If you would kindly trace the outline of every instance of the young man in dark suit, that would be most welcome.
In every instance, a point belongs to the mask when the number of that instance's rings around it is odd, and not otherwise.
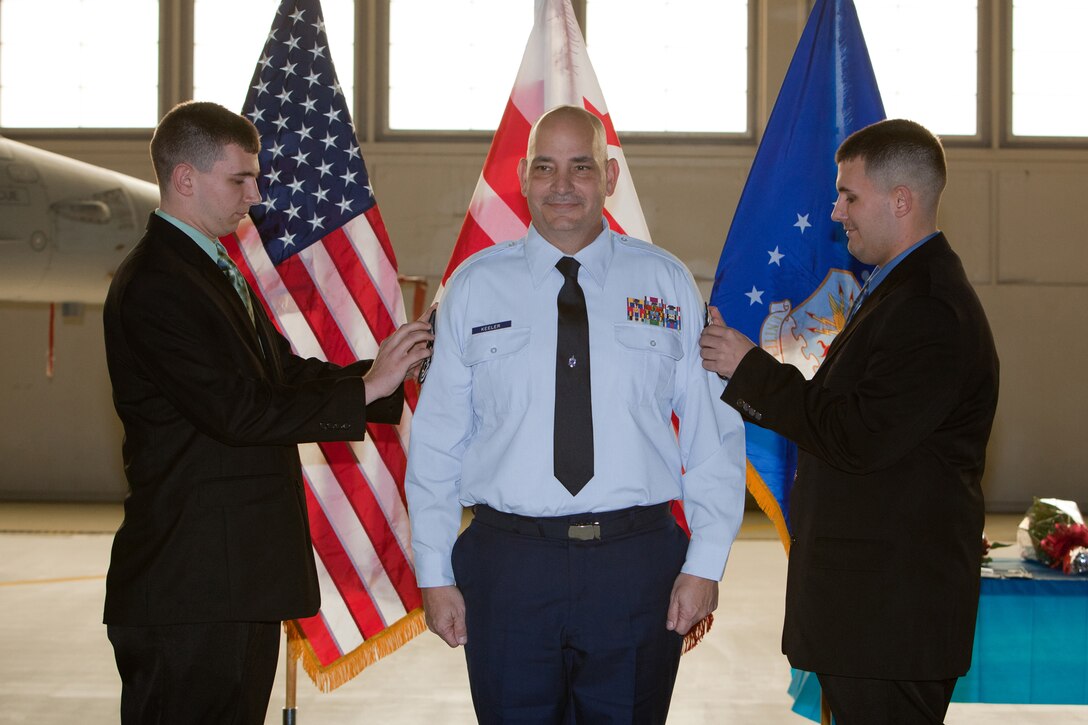
[[[250,121],[214,103],[181,103],[161,120],[150,146],[161,195],[160,208],[150,216],[145,236],[117,270],[104,309],[105,344],[115,404],[125,432],[123,455],[129,489],[123,523],[116,535],[106,584],[105,619],[122,681],[122,723],[263,723],[276,667],[281,621],[316,614],[319,598],[297,443],[363,439],[366,421],[397,423],[402,409],[402,382],[410,368],[428,355],[429,326],[419,321],[405,325],[384,341],[375,359],[342,367],[294,355],[218,244],[261,198],[257,188],[259,136]]]
[[[941,142],[917,123],[890,119],[865,128],[848,137],[836,154],[838,195],[832,218],[843,224],[852,256],[876,267],[816,375],[808,382],[795,367],[782,364],[724,323],[716,309],[701,341],[705,367],[730,380],[722,399],[755,424],[775,431],[798,443],[798,467],[789,505],[793,527],[788,572],[783,648],[793,666],[817,673],[832,711],[839,724],[942,723],[957,677],[969,670],[979,590],[980,544],[984,520],[981,480],[998,391],[998,361],[987,319],[956,255],[937,226],[938,206],[947,175]]]

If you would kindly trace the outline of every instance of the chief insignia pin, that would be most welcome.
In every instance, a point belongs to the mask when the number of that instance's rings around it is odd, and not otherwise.
[[[568,364],[570,368],[574,368],[576,366],[577,362],[576,358],[572,355],[568,360]]]

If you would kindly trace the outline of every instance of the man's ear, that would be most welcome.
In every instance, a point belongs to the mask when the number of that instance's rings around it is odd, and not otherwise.
[[[615,189],[620,173],[618,161],[614,158],[609,158],[605,166],[606,176],[606,196],[611,196]]]
[[[914,201],[912,192],[909,187],[901,185],[893,189],[893,196],[894,212],[897,217],[902,217],[908,214],[912,209]]]
[[[173,192],[181,196],[192,196],[194,192],[196,169],[190,164],[184,162],[175,166],[171,174],[171,187]]]

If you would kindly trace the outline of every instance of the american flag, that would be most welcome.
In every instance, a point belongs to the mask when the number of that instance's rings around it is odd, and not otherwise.
[[[345,99],[333,70],[319,0],[282,0],[246,97],[243,114],[253,121],[261,135],[259,188],[263,198],[235,235],[221,240],[297,354],[344,364],[376,355],[378,343],[405,321],[396,261],[371,187]],[[408,429],[415,398],[410,390],[400,427],[368,425],[366,441],[300,445],[313,544],[319,573],[322,607],[317,616],[288,624],[289,636],[302,642],[303,665],[322,691],[335,688],[424,629],[409,550],[410,533],[403,489]]]
[[[545,111],[560,105],[574,105],[583,107],[599,116],[606,127],[609,156],[618,160],[620,173],[615,193],[607,199],[605,213],[611,228],[650,242],[650,237],[629,170],[599,84],[589,59],[581,31],[569,0],[535,0],[535,19],[509,101],[494,137],[465,219],[443,278],[443,284],[463,260],[485,247],[524,236],[531,221],[527,204],[521,193],[517,172],[518,161],[525,156],[531,126]]]

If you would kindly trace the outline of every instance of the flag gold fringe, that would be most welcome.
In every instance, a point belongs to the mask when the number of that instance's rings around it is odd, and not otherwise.
[[[416,636],[426,630],[423,608],[416,608],[355,649],[326,666],[321,665],[312,647],[295,620],[284,622],[284,629],[288,638],[295,642],[304,669],[321,692],[328,693],[351,680],[367,667],[387,655],[392,653]]]
[[[780,506],[776,498],[770,491],[760,475],[749,461],[746,465],[746,486],[761,509],[772,521],[788,556],[790,549],[790,535]]]
[[[684,637],[681,654],[685,654],[690,651],[698,644],[699,644],[712,627],[714,618],[712,613],[708,613],[704,618],[694,625]]]

